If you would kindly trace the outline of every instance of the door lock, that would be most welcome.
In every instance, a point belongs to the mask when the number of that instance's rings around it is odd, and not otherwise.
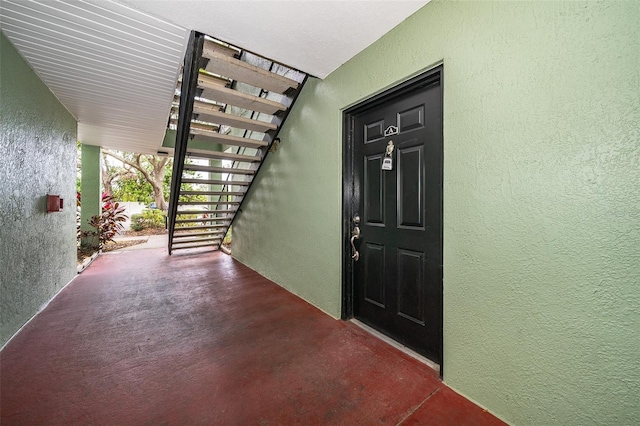
[[[387,145],[385,153],[382,164],[381,169],[389,171],[393,169],[393,152],[395,148],[394,144],[392,140],[390,140]]]
[[[360,218],[358,214],[355,214],[353,219],[354,225],[354,227],[352,231],[352,235],[350,241],[353,253],[352,258],[355,262],[359,260],[359,253],[356,248],[354,242],[355,239],[360,239],[360,230],[359,228]]]

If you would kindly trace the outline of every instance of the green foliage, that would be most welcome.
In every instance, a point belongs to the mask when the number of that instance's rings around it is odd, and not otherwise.
[[[148,204],[154,201],[152,186],[140,171],[136,171],[129,177],[121,177],[114,185],[113,195],[114,199],[125,202],[139,202],[144,204]]]
[[[155,209],[150,210],[145,210],[140,214],[136,214],[132,215],[131,220],[131,229],[135,231],[140,231],[144,229],[151,228],[165,228],[165,221],[166,213],[162,211]]]
[[[170,179],[167,179],[172,169],[172,158],[118,151],[103,150],[103,182],[106,191],[114,195],[118,200],[140,202],[147,204],[154,201],[160,209],[166,210],[167,206],[166,201],[168,195]]]
[[[103,161],[103,173],[106,191],[112,194],[114,200],[126,202],[139,202],[147,205],[153,202],[159,203],[150,180],[162,177],[161,186],[159,181],[154,180],[156,188],[162,187],[162,194],[165,200],[169,199],[172,174],[172,160],[154,156],[117,151],[104,151],[105,155],[105,161]],[[207,201],[207,197],[203,195],[181,195],[179,201],[184,202]],[[180,188],[184,191],[193,191],[204,189],[201,185],[184,183]],[[194,171],[184,171],[184,177],[193,177],[198,173]],[[108,155],[113,161],[106,161]]]
[[[230,246],[232,242],[232,226],[229,226],[229,228],[223,240],[222,244],[226,246]]]
[[[199,202],[207,201],[207,197],[203,195],[179,195],[179,202],[190,202],[201,201]],[[181,183],[181,191],[187,191],[204,190],[200,185],[196,185],[188,183]],[[171,179],[171,172],[165,176],[166,182],[167,194],[167,198],[170,189]],[[183,172],[183,177],[189,177],[191,178],[195,176],[197,172],[188,170]],[[193,162],[191,160],[187,160],[187,164],[191,164]]]
[[[188,215],[180,215],[179,218],[181,220],[195,219],[199,216],[194,214],[190,214]],[[186,223],[177,223],[175,224],[175,228],[181,228],[185,227],[194,226],[193,223],[188,222]]]
[[[204,195],[179,195],[179,202],[193,202],[197,201],[202,202],[207,201],[207,197]],[[189,191],[200,190],[199,185],[183,184],[181,187],[182,191]]]
[[[203,209],[202,214],[194,214],[180,215],[180,220],[195,219],[206,219],[206,217],[209,212]],[[204,222],[196,222],[176,223],[175,226],[177,228],[188,227],[192,226],[203,225],[208,225],[211,223],[203,221]]]
[[[145,229],[144,222],[142,215],[143,214],[134,214],[131,216],[131,220],[130,229],[134,231],[140,231],[144,229]]]
[[[128,165],[117,166],[109,165],[104,172],[114,176],[112,194],[115,200],[126,202],[139,202],[145,204],[149,204],[155,201],[153,188],[147,177],[142,171]],[[162,182],[162,189],[165,201],[169,199],[172,174],[172,161],[168,161],[164,167],[164,174]],[[181,195],[179,201],[206,201],[206,197],[199,195]],[[149,174],[153,168],[149,160],[149,156],[141,156],[140,166],[144,168]],[[122,158],[134,163],[135,158],[133,153],[119,153]],[[197,190],[199,185],[187,184],[182,184],[182,190],[187,191]],[[183,176],[188,177],[195,176],[197,172],[193,171],[185,171]]]

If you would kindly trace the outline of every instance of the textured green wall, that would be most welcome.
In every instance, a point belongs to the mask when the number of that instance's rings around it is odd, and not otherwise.
[[[96,228],[92,227],[89,223],[93,216],[101,214],[101,168],[100,164],[101,160],[101,147],[83,144],[81,150],[81,230],[86,231],[95,232]],[[89,246],[98,247],[99,243],[97,236],[90,236],[82,238],[82,244]]]
[[[281,134],[282,142],[277,153],[269,157],[234,229],[234,254],[238,259],[336,317],[340,313],[341,110],[442,61],[444,65],[444,373],[446,383],[511,422],[537,425],[640,424],[640,171],[640,2],[446,2],[434,1],[322,81],[309,81]]]
[[[32,71],[5,37],[0,33],[0,280],[0,314],[1,322],[0,345],[2,345],[54,295],[76,275],[75,197],[76,153],[76,121]],[[65,201],[64,211],[46,214],[46,194],[60,195]]]

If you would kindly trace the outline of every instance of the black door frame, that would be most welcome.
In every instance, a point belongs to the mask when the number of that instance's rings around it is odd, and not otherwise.
[[[343,197],[342,206],[342,277],[342,302],[341,317],[344,321],[354,317],[354,291],[353,268],[350,241],[353,211],[351,203],[355,183],[354,178],[354,148],[353,131],[355,116],[367,110],[385,103],[394,98],[438,82],[441,86],[441,93],[443,93],[443,65],[440,65],[389,89],[384,91],[354,106],[347,109],[343,112],[343,163],[342,167],[343,177],[342,193]],[[443,247],[442,222],[444,216],[441,210],[441,223],[440,246]],[[440,376],[442,377],[443,369],[441,361],[440,366]],[[442,174],[443,158],[440,159]],[[440,102],[443,107],[442,96]],[[442,352],[439,357],[442,361]]]

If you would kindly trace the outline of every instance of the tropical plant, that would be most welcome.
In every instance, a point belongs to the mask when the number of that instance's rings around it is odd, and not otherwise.
[[[109,195],[103,194],[102,198],[103,204],[101,215],[94,215],[88,222],[96,231],[82,231],[82,236],[87,237],[92,236],[98,239],[99,248],[102,248],[107,242],[112,241],[115,236],[119,231],[124,229],[123,223],[129,218],[124,214],[125,208],[120,206],[118,202],[113,202],[113,198]]]
[[[81,242],[82,235],[81,224],[81,194],[78,190],[76,193],[76,230],[77,246],[80,246]]]

